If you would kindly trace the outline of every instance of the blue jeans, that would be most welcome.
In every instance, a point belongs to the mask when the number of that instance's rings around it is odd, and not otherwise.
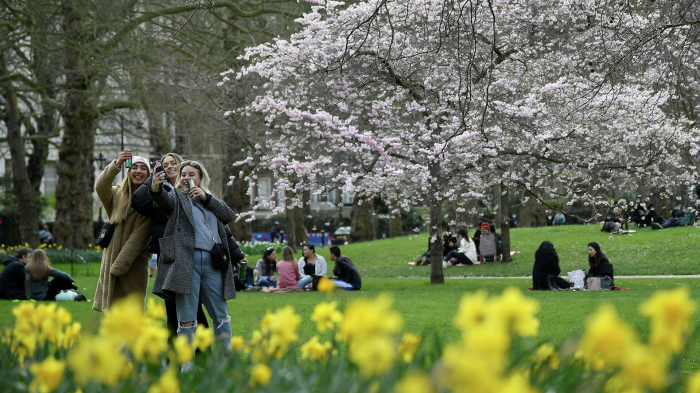
[[[192,341],[197,324],[197,309],[200,298],[213,321],[215,337],[221,340],[225,353],[229,352],[228,346],[232,335],[227,303],[223,296],[224,290],[224,284],[222,272],[214,268],[210,252],[201,250],[195,248],[192,280],[189,294],[176,293],[175,300],[179,325],[177,335],[187,335]],[[193,323],[193,326],[183,326],[188,322]]]
[[[258,281],[257,285],[263,287],[261,286],[270,287],[276,287],[277,283],[277,281],[271,278],[270,279],[263,277]]]
[[[303,289],[305,286],[312,282],[313,277],[310,275],[309,275],[302,277],[299,281],[299,288]]]

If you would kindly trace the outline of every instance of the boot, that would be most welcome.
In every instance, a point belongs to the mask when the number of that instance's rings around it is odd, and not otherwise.
[[[562,290],[558,285],[556,281],[556,277],[554,276],[549,276],[548,278],[549,290],[552,291],[560,291]]]

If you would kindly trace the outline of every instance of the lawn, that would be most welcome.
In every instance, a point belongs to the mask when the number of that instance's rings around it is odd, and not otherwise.
[[[542,240],[552,240],[560,255],[563,272],[586,266],[586,246],[589,241],[598,241],[615,266],[616,275],[698,274],[697,252],[700,236],[700,228],[679,228],[661,231],[641,230],[632,237],[617,237],[611,240],[595,226],[563,226],[546,228],[518,229],[513,231],[513,250],[518,250],[513,263],[497,263],[468,267],[451,267],[446,270],[447,279],[445,285],[431,285],[428,280],[429,267],[412,267],[405,264],[426,249],[427,235],[354,244],[342,247],[342,252],[355,260],[363,275],[363,290],[356,292],[339,291],[331,295],[315,292],[280,294],[238,292],[238,299],[229,302],[234,333],[249,337],[266,311],[290,304],[305,318],[298,331],[302,339],[309,339],[315,332],[315,325],[308,319],[315,304],[330,297],[343,303],[357,296],[375,297],[383,292],[392,292],[396,308],[405,318],[405,330],[424,334],[437,332],[442,340],[450,342],[457,339],[458,333],[451,323],[462,294],[480,289],[496,294],[511,285],[525,290],[532,283],[526,278],[459,279],[455,276],[492,276],[499,277],[528,276],[531,270],[534,251]],[[647,331],[646,321],[637,314],[638,305],[656,290],[688,286],[695,298],[700,298],[700,280],[671,278],[616,279],[616,285],[632,288],[628,291],[582,292],[527,291],[526,295],[540,301],[541,309],[538,315],[541,320],[540,339],[558,342],[583,332],[585,319],[603,302],[613,303],[624,319],[645,335]],[[91,310],[92,302],[63,303],[83,325],[86,332],[96,332],[100,314]],[[73,274],[81,291],[93,299],[100,264],[92,263],[89,278],[83,265],[75,265]],[[700,340],[690,346],[682,367],[687,371],[697,369],[700,358]],[[0,300],[0,329],[12,323],[11,309],[16,303]],[[57,264],[55,267],[70,273],[70,265]],[[327,249],[318,249],[318,254],[327,257]]]

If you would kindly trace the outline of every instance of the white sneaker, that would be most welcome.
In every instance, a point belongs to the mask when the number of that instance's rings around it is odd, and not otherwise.
[[[181,373],[186,373],[190,372],[194,369],[195,365],[193,361],[188,361],[190,362],[186,362],[181,365]]]
[[[443,268],[446,268],[452,264],[449,264],[445,261],[443,261]]]

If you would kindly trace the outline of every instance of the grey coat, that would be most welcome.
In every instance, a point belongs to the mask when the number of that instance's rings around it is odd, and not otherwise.
[[[157,207],[170,216],[163,237],[159,240],[161,253],[154,286],[153,293],[164,298],[170,298],[175,293],[186,294],[190,293],[193,270],[195,245],[195,234],[192,207],[188,194],[176,189],[176,191],[155,193],[148,190]],[[214,213],[217,218],[217,226],[220,239],[227,239],[224,225],[232,220],[234,213],[227,204],[213,195],[207,194],[207,200],[202,203],[204,207]],[[233,269],[229,268],[221,272],[224,280],[224,298],[227,300],[236,298]],[[228,242],[222,241],[227,256],[229,255]]]

